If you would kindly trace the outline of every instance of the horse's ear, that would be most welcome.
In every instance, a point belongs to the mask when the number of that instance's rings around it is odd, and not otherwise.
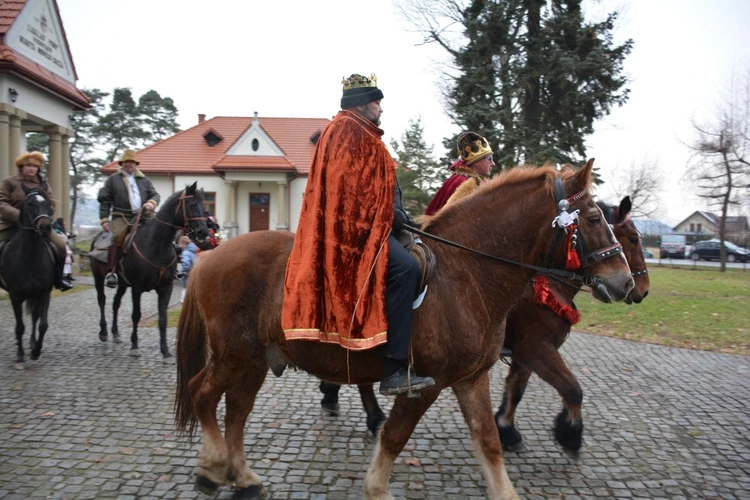
[[[632,204],[631,200],[629,196],[625,196],[621,201],[618,211],[618,222],[623,222],[630,212],[632,208]]]
[[[592,182],[593,178],[593,169],[594,159],[590,158],[586,163],[583,168],[577,171],[574,175],[570,177],[566,183],[567,192],[570,193],[577,192],[583,190],[588,189]]]
[[[21,184],[25,195],[28,195],[31,191],[31,189],[27,188],[26,184],[22,182]]]
[[[191,185],[186,187],[186,193],[189,194],[193,194],[195,191],[197,187],[197,181],[196,181]]]

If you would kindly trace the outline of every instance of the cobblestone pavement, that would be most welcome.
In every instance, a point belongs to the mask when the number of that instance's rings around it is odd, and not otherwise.
[[[646,345],[574,333],[562,352],[584,387],[585,443],[578,457],[567,456],[552,440],[550,428],[561,404],[555,391],[534,376],[516,418],[530,452],[505,455],[509,474],[522,498],[699,498],[750,499],[750,358]],[[129,344],[102,343],[97,339],[98,312],[94,289],[60,296],[52,300],[51,324],[40,361],[27,361],[25,371],[16,370],[12,312],[9,301],[0,301],[0,499],[206,498],[193,490],[192,473],[199,448],[176,438],[171,418],[176,367],[163,364],[158,348],[158,329],[148,326],[140,328],[141,358],[128,357]],[[247,425],[246,450],[249,464],[263,479],[274,499],[361,499],[362,485],[373,447],[355,388],[342,389],[341,416],[321,416],[316,380],[304,373],[289,371],[278,380],[270,375]],[[486,498],[486,487],[480,467],[473,455],[467,428],[451,392],[444,393],[425,416],[394,466],[391,488],[396,499]],[[499,404],[506,367],[500,363],[492,373],[494,403]],[[124,340],[129,337],[130,300],[127,294],[119,321]],[[144,315],[155,314],[156,298],[154,293],[143,296]],[[221,489],[217,498],[231,498],[231,490]],[[391,401],[381,397],[381,402],[388,410]],[[180,296],[176,286],[173,302]]]

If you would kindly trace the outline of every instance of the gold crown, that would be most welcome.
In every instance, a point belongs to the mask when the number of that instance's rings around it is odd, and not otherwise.
[[[348,78],[344,77],[342,80],[343,90],[345,91],[354,89],[359,88],[377,87],[377,78],[375,74],[371,73],[369,78],[365,76],[357,74],[353,74]]]
[[[474,152],[471,144],[464,146],[464,150],[460,154],[466,164],[470,165],[485,157],[493,154],[493,152],[485,140],[480,139],[473,142],[476,148]]]

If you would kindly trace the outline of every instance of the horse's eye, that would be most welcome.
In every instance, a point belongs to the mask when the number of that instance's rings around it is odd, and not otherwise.
[[[601,221],[601,217],[597,216],[592,216],[587,219],[588,223],[593,226],[599,225]]]
[[[630,243],[634,245],[637,245],[639,242],[639,238],[635,237],[630,237],[629,240]]]

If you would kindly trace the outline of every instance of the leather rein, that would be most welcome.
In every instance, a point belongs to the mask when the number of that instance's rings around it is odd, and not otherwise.
[[[570,270],[538,266],[486,253],[437,236],[405,224],[405,229],[426,238],[494,260],[529,269],[550,277],[575,288],[569,281],[578,282],[590,287],[595,287],[601,280],[593,276],[585,276]],[[622,253],[623,249],[619,242],[594,251],[589,250],[582,236],[578,231],[576,226],[574,230],[574,244],[582,262],[582,267],[586,267],[605,259]],[[585,189],[567,199],[562,181],[559,177],[554,179],[555,195],[560,215],[554,221],[553,226],[564,213],[568,216],[567,209],[586,194]],[[560,243],[566,236],[569,228],[561,224],[557,224],[558,229],[550,256],[554,256]],[[576,239],[580,241],[580,245],[576,243]]]

